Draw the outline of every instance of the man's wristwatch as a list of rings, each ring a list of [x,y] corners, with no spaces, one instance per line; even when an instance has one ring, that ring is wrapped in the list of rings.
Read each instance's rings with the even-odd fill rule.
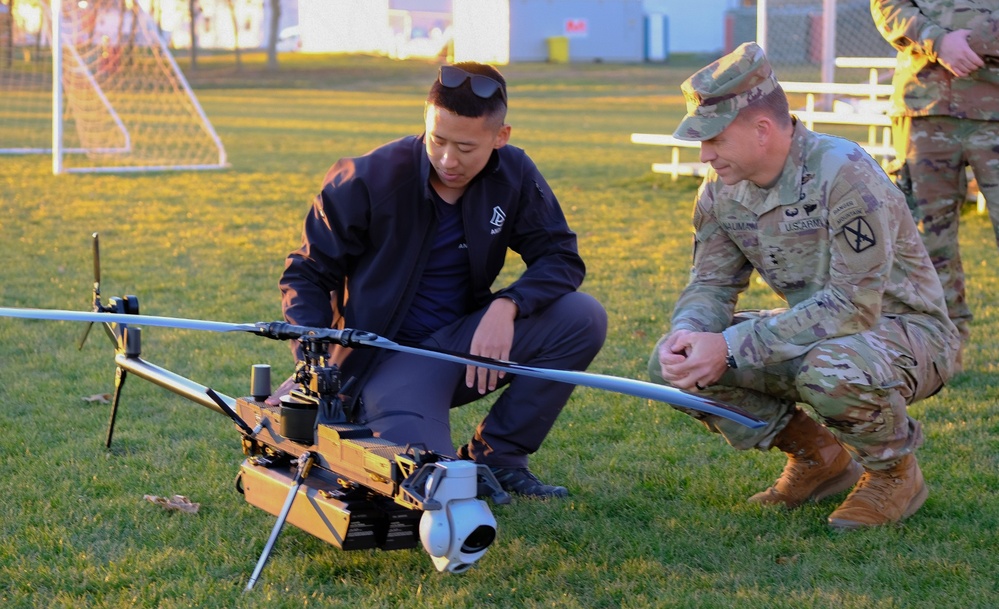
[[[737,368],[737,364],[735,359],[730,345],[727,339],[723,333],[723,337],[725,340],[727,350],[726,363],[728,368],[735,369]]]

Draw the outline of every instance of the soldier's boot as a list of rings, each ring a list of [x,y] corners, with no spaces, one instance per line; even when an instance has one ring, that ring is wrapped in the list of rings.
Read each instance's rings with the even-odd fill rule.
[[[782,504],[789,508],[795,508],[810,500],[817,502],[852,487],[861,476],[863,469],[850,455],[830,431],[810,417],[802,409],[797,409],[789,423],[774,439],[774,446],[786,453],[788,460],[780,477],[771,487],[749,498],[750,502],[766,505]]]
[[[837,530],[849,530],[867,527],[872,527],[900,521],[915,513],[924,503],[928,495],[928,489],[914,455],[908,454],[887,470],[866,470],[855,488],[842,504],[828,517],[829,526]]]

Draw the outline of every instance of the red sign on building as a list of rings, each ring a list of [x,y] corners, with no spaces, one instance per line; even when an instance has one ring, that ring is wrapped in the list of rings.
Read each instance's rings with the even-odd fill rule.
[[[588,35],[588,20],[583,18],[577,19],[570,19],[565,19],[564,26],[564,32],[566,36],[579,37],[584,37]]]

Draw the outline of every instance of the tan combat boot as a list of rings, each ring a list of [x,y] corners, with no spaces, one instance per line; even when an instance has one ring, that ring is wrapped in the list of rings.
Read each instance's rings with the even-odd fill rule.
[[[923,504],[928,495],[928,489],[914,455],[908,454],[887,470],[866,470],[855,488],[842,504],[828,517],[829,526],[837,530],[850,530],[865,527],[871,527],[900,521],[916,512]]]
[[[775,437],[773,445],[788,455],[788,460],[780,477],[771,487],[749,498],[750,502],[767,505],[782,504],[789,508],[795,508],[809,500],[818,501],[847,489],[854,485],[861,476],[863,469],[828,430],[799,408],[786,427]]]

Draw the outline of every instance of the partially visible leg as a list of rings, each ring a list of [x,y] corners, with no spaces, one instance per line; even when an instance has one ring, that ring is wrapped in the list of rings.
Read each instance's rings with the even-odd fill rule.
[[[464,378],[464,366],[418,355],[390,352],[380,358],[361,392],[361,409],[356,422],[368,426],[378,436],[402,445],[411,444],[448,456],[455,456],[450,429],[449,414],[455,388]]]
[[[755,448],[766,450],[772,446],[775,438],[791,419],[796,408],[797,397],[793,380],[797,364],[792,362],[785,365],[772,367],[761,370],[728,370],[718,382],[698,392],[701,396],[738,406],[766,423],[762,428],[752,429],[722,417],[674,406],[678,410],[700,421],[709,431],[722,435],[729,444],[738,450]],[[664,385],[670,385],[662,377],[659,359],[659,346],[667,337],[663,336],[653,349],[648,362],[648,374],[652,382]]]
[[[543,483],[528,469],[528,456],[538,450],[570,397],[574,385],[508,373],[498,385],[505,388],[477,429],[469,443],[458,448],[458,456],[488,465],[503,488],[509,492],[536,498],[564,497],[569,494],[567,488]],[[607,320],[603,307],[592,297],[575,291],[562,297],[541,311],[515,322],[515,333],[510,360],[530,367],[583,371],[601,349],[606,336]],[[450,350],[467,352],[482,312],[431,337],[435,346]],[[467,388],[461,379],[454,394],[452,406],[460,406],[482,397],[475,388]]]
[[[484,396],[464,385],[465,366],[414,354],[386,353],[377,361],[361,392],[361,408],[356,421],[369,427],[380,437],[402,444],[411,443],[444,455],[456,456],[451,439],[449,416],[450,408],[472,402]],[[507,374],[498,386],[507,388],[493,406],[462,455],[492,466],[526,468],[528,455],[536,451],[552,426],[574,387],[568,384]],[[544,368],[584,370],[602,346],[606,333],[606,313],[596,300],[584,293],[570,293],[537,314],[516,322],[516,331],[511,359],[519,363]],[[484,309],[437,332],[424,345],[466,353]]]
[[[866,470],[851,494],[829,517],[829,525],[840,530],[896,522],[914,513],[925,501],[928,491],[913,454],[922,441],[921,425],[907,414],[907,405],[938,390],[943,382],[932,362],[930,345],[934,342],[928,331],[902,318],[885,318],[871,331],[828,341],[818,346],[807,355],[798,378],[799,392]]]
[[[999,140],[999,121],[968,121],[965,144],[969,161],[977,181],[979,190],[985,199],[988,212],[993,228],[996,241],[999,246],[999,148],[997,144]],[[967,338],[962,334],[962,339]]]
[[[574,385],[508,373],[502,383],[507,386],[478,427],[465,452],[476,461],[493,466],[522,468],[527,466],[528,456],[538,450],[569,398]],[[532,367],[584,371],[603,345],[607,326],[606,313],[597,301],[585,293],[574,292],[564,296],[534,315],[516,321],[514,342],[510,357],[515,362]],[[444,349],[467,351],[478,320],[476,316],[447,335],[434,337]],[[475,388],[467,388],[463,382],[458,385],[452,405],[459,406],[482,397]]]
[[[969,164],[972,168],[980,191],[985,199],[997,242],[999,245],[999,143],[999,121],[981,121],[965,120],[962,124],[961,139]]]
[[[677,408],[702,422],[711,431],[722,435],[734,448],[766,450],[775,446],[787,455],[787,462],[781,475],[769,488],[748,498],[750,502],[794,508],[808,501],[819,501],[849,488],[858,480],[862,470],[833,435],[796,405],[800,399],[794,382],[803,359],[799,358],[760,370],[730,370],[715,384],[698,393],[703,396],[739,406],[769,423],[764,428],[753,430],[723,418]],[[649,375],[653,382],[667,384],[661,376],[657,344],[649,360]],[[736,319],[736,323],[752,317],[755,312],[741,312]]]
[[[749,498],[750,502],[771,505],[781,504],[789,508],[795,508],[809,501],[819,502],[853,487],[861,476],[863,469],[831,432],[800,409],[796,409],[794,415],[784,428],[775,438],[773,445],[786,454],[788,459],[780,477],[773,485]]]
[[[909,124],[905,158],[911,183],[911,195],[909,201],[913,216],[919,225],[922,238],[943,287],[949,316],[958,328],[963,340],[967,338],[972,315],[966,300],[965,277],[959,249],[958,232],[961,210],[967,194],[967,181],[965,169],[967,163],[960,131],[962,127],[961,119],[934,116],[912,118]]]

